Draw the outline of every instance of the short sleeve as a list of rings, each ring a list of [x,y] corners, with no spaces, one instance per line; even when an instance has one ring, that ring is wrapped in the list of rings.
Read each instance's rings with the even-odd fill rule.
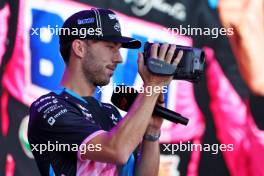
[[[75,107],[64,100],[52,95],[48,95],[41,98],[34,102],[30,108],[30,114],[29,129],[28,134],[29,138],[34,139],[45,142],[49,141],[55,143],[80,145],[87,137],[96,132],[102,130],[89,116],[89,110],[86,114],[82,113]]]

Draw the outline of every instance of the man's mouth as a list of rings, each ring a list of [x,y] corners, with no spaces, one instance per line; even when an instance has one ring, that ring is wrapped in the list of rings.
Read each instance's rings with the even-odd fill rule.
[[[113,71],[114,73],[116,66],[112,65],[109,65],[105,67]]]

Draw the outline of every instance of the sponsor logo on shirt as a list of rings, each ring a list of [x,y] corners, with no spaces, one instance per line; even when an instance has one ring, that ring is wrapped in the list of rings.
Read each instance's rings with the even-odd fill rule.
[[[84,115],[86,120],[88,120],[92,123],[95,123],[95,120],[94,122],[93,117],[91,113],[89,113],[89,110],[85,108],[85,107],[80,104],[77,104],[77,105],[81,110],[82,114]]]
[[[48,123],[52,126],[55,122],[56,120],[52,117],[51,116],[48,120]]]
[[[35,104],[35,107],[39,105],[39,103],[41,103],[46,100],[52,99],[56,98],[53,96],[48,96],[44,97],[35,102],[34,106]]]
[[[67,109],[63,109],[61,110],[56,114],[54,116],[48,117],[50,118],[46,121],[52,126],[56,121],[56,119],[67,112]],[[45,117],[46,119],[46,116]]]
[[[37,111],[39,112],[44,108],[51,104],[53,102],[48,102],[38,108]]]
[[[112,119],[114,125],[116,125],[118,122],[118,118],[114,116],[116,115],[112,114],[110,118]]]

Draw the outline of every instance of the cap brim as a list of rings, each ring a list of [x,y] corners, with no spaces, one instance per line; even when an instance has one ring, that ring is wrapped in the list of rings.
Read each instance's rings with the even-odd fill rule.
[[[121,43],[123,48],[137,49],[141,47],[141,43],[140,41],[133,38],[121,36],[103,36],[100,40],[110,41],[115,42]]]

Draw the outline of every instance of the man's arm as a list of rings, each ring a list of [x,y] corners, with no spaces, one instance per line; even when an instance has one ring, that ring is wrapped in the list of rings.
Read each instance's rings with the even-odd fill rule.
[[[139,94],[127,114],[110,132],[106,132],[99,135],[95,137],[86,144],[101,144],[102,151],[88,151],[80,156],[83,159],[88,159],[102,162],[106,162],[118,164],[125,164],[127,161],[130,155],[135,149],[141,141],[145,133],[148,126],[152,123],[152,119],[151,119],[154,107],[158,98],[159,94],[154,92],[151,95],[143,93]],[[144,82],[144,86],[159,86],[161,91],[162,86],[168,85],[172,79],[172,76],[160,76],[154,75],[149,72],[144,64],[143,55],[139,53],[139,72]],[[157,53],[158,45],[154,44],[151,49],[151,57],[166,61],[167,63],[171,62],[173,54],[175,50],[176,46],[174,45],[169,48],[168,43],[161,46],[159,54]],[[181,51],[172,64],[177,65],[182,57],[182,52]],[[145,147],[150,145],[150,143],[146,143]],[[150,146],[154,146],[153,150],[156,150],[154,145]]]
[[[144,140],[143,139],[141,146],[139,155],[138,155],[135,175],[149,175],[153,176],[158,175],[159,170],[160,156],[159,140],[154,141]],[[151,127],[149,127],[146,132],[146,135],[149,135],[156,136],[160,134],[160,130],[156,129],[151,129]]]
[[[99,152],[91,151],[87,151],[85,154],[81,155],[82,159],[88,159],[102,162],[106,162],[113,163],[121,165],[126,163],[130,155],[135,149],[140,142],[142,138],[149,123],[152,112],[156,101],[159,95],[154,95],[149,97],[144,94],[139,94],[136,100],[133,104],[126,116],[109,132],[102,133],[94,138],[90,141],[89,141],[87,145],[92,144],[96,145],[97,144],[101,144],[101,151]]]
[[[160,157],[159,138],[155,141],[151,141],[145,138],[142,142],[140,152],[137,159],[136,171],[136,175],[149,175],[153,176],[158,175],[160,162]],[[157,116],[153,116],[149,125],[145,133],[145,135],[149,135],[155,137],[160,136],[161,131],[161,127],[163,120],[163,119]],[[159,105],[165,107],[163,94],[160,94],[159,98],[157,102]]]
[[[264,6],[264,0],[238,0],[234,1],[226,0],[220,0],[219,9],[219,15],[222,22],[223,26],[227,28],[231,27],[234,28],[234,35],[229,36],[231,46],[236,57],[237,62],[242,76],[249,87],[253,92],[257,94],[264,95],[264,71],[263,67],[264,63]]]

